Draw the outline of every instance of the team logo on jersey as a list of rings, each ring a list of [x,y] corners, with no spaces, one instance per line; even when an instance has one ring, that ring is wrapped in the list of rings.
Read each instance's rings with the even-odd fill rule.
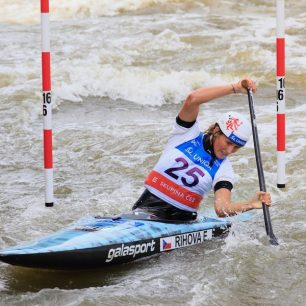
[[[210,240],[212,237],[212,229],[208,229],[210,230],[205,230],[188,233],[173,236],[162,238],[160,238],[160,251],[166,251],[170,250],[189,246],[202,243],[206,240]]]

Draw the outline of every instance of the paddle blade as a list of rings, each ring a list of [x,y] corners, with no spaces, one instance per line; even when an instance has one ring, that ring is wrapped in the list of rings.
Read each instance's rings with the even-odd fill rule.
[[[270,233],[269,237],[270,239],[269,238],[271,245],[277,246],[278,245],[279,245],[278,241],[275,235],[273,234],[275,233]]]

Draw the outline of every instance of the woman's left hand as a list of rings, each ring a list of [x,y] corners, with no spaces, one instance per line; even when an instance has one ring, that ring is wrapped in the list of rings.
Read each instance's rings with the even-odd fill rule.
[[[257,192],[255,197],[251,202],[252,208],[257,209],[263,208],[262,207],[262,203],[263,203],[268,206],[271,206],[272,202],[270,193],[269,192],[265,192],[262,191],[258,192]]]

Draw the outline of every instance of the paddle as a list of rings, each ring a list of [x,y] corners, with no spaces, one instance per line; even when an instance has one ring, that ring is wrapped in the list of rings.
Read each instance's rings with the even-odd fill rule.
[[[242,86],[247,90],[249,106],[251,121],[255,153],[257,169],[258,174],[260,191],[266,192],[266,189],[263,169],[262,165],[260,149],[257,128],[256,119],[254,107],[254,102],[252,90],[251,91],[248,87],[247,79],[242,81]],[[266,232],[270,239],[270,243],[273,245],[278,245],[278,241],[273,232],[272,225],[269,212],[269,207],[263,203],[262,204],[264,217]]]

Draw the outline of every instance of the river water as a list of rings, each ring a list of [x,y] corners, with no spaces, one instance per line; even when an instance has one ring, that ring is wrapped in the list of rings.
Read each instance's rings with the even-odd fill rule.
[[[255,96],[257,120],[267,187],[273,198],[273,206],[270,210],[274,231],[280,242],[279,247],[271,247],[265,235],[262,211],[256,211],[251,219],[245,222],[235,221],[229,236],[225,239],[177,251],[126,265],[92,271],[73,272],[39,271],[0,264],[0,305],[250,305],[306,305],[306,211],[305,188],[306,172],[304,168],[306,143],[305,125],[306,45],[305,27],[306,19],[306,5],[304,1],[292,0],[286,7],[286,30],[287,174],[286,188],[280,191],[276,186],[275,23],[275,1],[251,0],[247,1],[175,0],[66,1],[54,0],[50,4],[52,68],[55,207],[44,208],[44,182],[42,140],[40,38],[40,1],[0,0],[0,170],[0,248],[11,246],[58,230],[87,215],[127,212],[142,192],[144,178],[157,160],[171,130],[176,114],[189,91],[200,86],[234,82],[247,75],[257,80],[258,90]],[[231,158],[239,180],[232,194],[235,200],[249,198],[258,188],[258,181],[252,142]],[[232,95],[203,105],[199,118],[204,129],[222,113],[230,109],[248,112],[247,98],[243,95]],[[200,209],[208,215],[212,210],[212,193]]]

